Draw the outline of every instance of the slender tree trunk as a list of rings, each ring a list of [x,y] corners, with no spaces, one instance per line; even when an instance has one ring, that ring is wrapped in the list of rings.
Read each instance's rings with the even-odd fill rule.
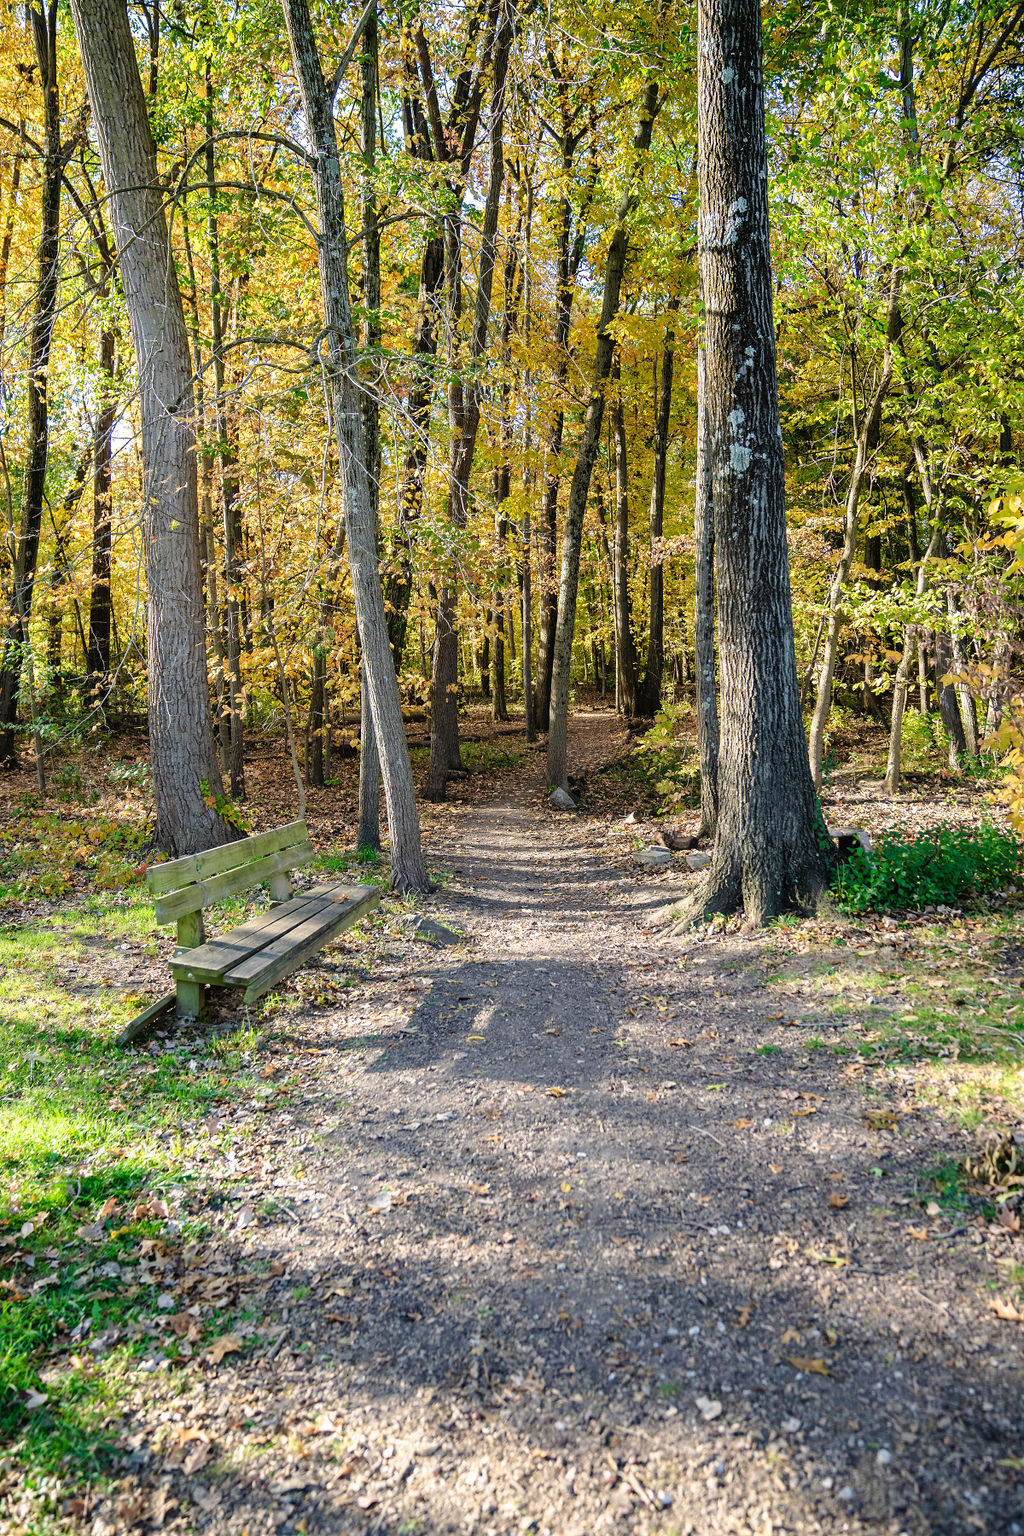
[[[617,314],[628,245],[627,221],[639,197],[635,184],[642,159],[650,147],[659,98],[657,81],[647,82],[640,110],[640,120],[633,143],[633,164],[629,186],[619,206],[616,225],[606,256],[602,303],[590,394],[568,499],[563,546],[552,678],[547,759],[548,784],[567,789],[567,742],[569,697],[583,524],[592,473],[600,439],[606,391],[615,343],[609,329]]]
[[[478,284],[468,351],[468,364],[473,370],[485,354],[497,247],[497,231],[504,174],[504,126],[507,72],[513,33],[512,15],[503,0],[496,29],[489,120],[489,177],[482,221]],[[441,586],[437,610],[431,696],[431,750],[425,795],[434,802],[444,801],[449,770],[461,767],[458,733],[458,653],[457,606],[453,572],[448,572]],[[449,411],[452,433],[449,469],[449,520],[457,531],[465,528],[468,516],[469,486],[484,393],[478,377],[472,376],[468,388],[454,372],[449,385]],[[456,290],[461,281],[457,267],[462,258],[456,230],[450,229],[449,254],[449,286]],[[457,323],[461,302],[454,291],[450,300],[453,323]]]
[[[363,387],[362,405],[368,484],[375,535],[379,546],[379,510],[381,462],[379,406],[381,322],[380,234],[375,181],[378,83],[378,23],[376,7],[365,24],[361,47],[361,147],[363,159],[362,196],[363,297],[363,350],[371,358],[372,377]],[[372,852],[380,851],[380,757],[375,734],[364,669],[361,682],[358,848]]]
[[[675,339],[674,318],[681,300],[674,296],[668,305],[672,319],[667,324],[655,436],[655,457],[649,516],[651,560],[651,577],[647,658],[638,700],[638,713],[646,717],[653,717],[660,707],[664,657],[664,570],[659,543],[663,536],[667,462],[673,384]]]
[[[111,667],[111,477],[112,435],[117,412],[115,392],[115,335],[109,327],[103,327],[100,339],[100,394],[93,436],[93,519],[92,562],[88,644],[85,670],[95,681],[106,681]]]
[[[714,570],[715,566],[715,530],[711,459],[707,436],[706,372],[703,346],[698,349],[697,428],[694,527],[695,549],[695,599],[694,624],[698,751],[700,764],[701,812],[700,837],[713,838],[717,829],[718,801],[719,716],[716,671]]]
[[[169,245],[163,197],[132,36],[123,0],[73,0],[72,7],[98,142],[138,368],[144,479],[143,525],[148,599],[148,648],[149,728],[158,846],[175,855],[191,853],[230,839],[232,831],[207,801],[222,790],[209,715],[201,581],[191,360],[181,298]]]
[[[621,711],[628,719],[637,715],[637,657],[633,631],[629,584],[629,486],[626,436],[621,397],[617,395],[612,406],[612,422],[614,446],[616,503],[613,548],[613,598],[615,613],[617,675],[619,679],[618,704]]]
[[[402,891],[427,889],[428,883],[423,864],[410,761],[380,581],[377,536],[367,472],[364,430],[356,384],[356,352],[348,285],[347,242],[339,156],[332,106],[314,36],[307,0],[282,0],[292,57],[315,157],[314,175],[320,230],[318,246],[321,287],[327,333],[324,346],[329,374],[342,480],[348,555],[371,712],[382,765],[390,835],[393,887]]]
[[[856,436],[855,457],[845,500],[844,541],[836,572],[829,590],[828,612],[816,700],[809,735],[809,758],[815,786],[820,788],[826,726],[832,700],[833,684],[840,637],[844,621],[842,597],[857,548],[861,495],[874,461],[880,438],[881,410],[893,376],[893,349],[901,331],[899,300],[902,271],[897,264],[891,270],[881,373]]]
[[[43,1],[41,10],[28,8],[43,99],[44,127],[40,174],[40,226],[35,303],[30,335],[27,386],[26,457],[19,528],[11,530],[11,566],[12,600],[0,667],[0,768],[17,768],[15,730],[24,647],[28,638],[45,495],[49,448],[49,361],[57,308],[60,198],[63,164],[60,125],[60,104],[57,73],[57,0]]]
[[[887,794],[893,796],[898,792],[901,772],[902,725],[906,709],[911,668],[920,645],[916,626],[908,626],[903,648],[895,679],[887,759],[887,766],[884,786]],[[927,567],[939,546],[940,532],[937,522],[933,527],[929,544],[919,563],[915,583],[916,596],[922,597],[927,587]]]
[[[210,262],[211,350],[214,378],[213,406],[219,458],[225,558],[224,596],[227,678],[227,770],[232,798],[245,801],[243,698],[239,589],[241,579],[237,554],[239,472],[233,434],[229,427],[225,395],[224,339],[219,234],[215,189],[216,171],[214,147],[213,86],[209,61],[205,69],[205,123],[207,136],[205,154],[208,205],[207,234]]]
[[[699,260],[705,310],[706,430],[714,506],[722,726],[718,771],[719,810],[716,841],[706,883],[684,912],[688,918],[743,908],[748,922],[758,927],[787,907],[805,908],[817,902],[829,879],[828,842],[810,773],[802,727],[793,633],[784,501],[785,479],[777,396],[768,213],[760,7],[757,0],[698,0]]]

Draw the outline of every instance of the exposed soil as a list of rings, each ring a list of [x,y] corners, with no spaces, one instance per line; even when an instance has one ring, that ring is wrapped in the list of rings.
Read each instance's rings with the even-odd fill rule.
[[[1021,1327],[988,1309],[993,1264],[1021,1246],[1010,1232],[925,1211],[923,1171],[957,1151],[946,1121],[915,1106],[910,1085],[829,1053],[843,1031],[810,995],[793,994],[782,1032],[764,937],[654,934],[648,915],[689,877],[638,870],[622,828],[603,815],[558,815],[546,808],[541,761],[531,762],[489,802],[457,805],[435,819],[431,863],[451,874],[424,910],[468,936],[461,946],[437,950],[411,940],[396,908],[373,963],[358,974],[344,942],[301,978],[279,1055],[303,1086],[283,1113],[267,1097],[201,1128],[193,1166],[223,1191],[225,1234],[192,1261],[249,1303],[251,1335],[239,1328],[223,1359],[164,1369],[157,1349],[129,1399],[122,1491],[88,1513],[96,1536],[137,1529],[510,1536],[514,1533],[825,1533],[1018,1536],[1024,1529]],[[574,761],[611,758],[621,741],[610,715],[577,717]]]

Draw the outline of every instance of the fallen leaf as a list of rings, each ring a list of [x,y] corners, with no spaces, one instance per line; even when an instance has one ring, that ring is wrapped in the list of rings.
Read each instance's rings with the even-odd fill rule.
[[[849,1203],[849,1196],[834,1190],[828,1197],[828,1207],[835,1209],[844,1209]]]
[[[693,1045],[693,1041],[685,1038],[678,1038],[668,1042],[669,1046],[674,1047],[690,1047]]]
[[[557,1097],[561,1097],[566,1096],[566,1090],[560,1087],[555,1086],[548,1089],[547,1092],[548,1096]]]
[[[33,1389],[29,1389],[26,1393],[24,1401],[26,1406],[29,1410],[33,1410],[42,1406],[48,1401],[48,1394],[39,1392]]]
[[[783,1171],[783,1166],[772,1163],[769,1163],[769,1168],[772,1173],[777,1174]]]
[[[241,1351],[243,1347],[242,1340],[234,1333],[216,1338],[203,1353],[203,1358],[215,1364],[219,1364],[227,1354]]]
[[[790,1343],[800,1343],[802,1335],[797,1330],[791,1329],[786,1329],[782,1337],[781,1341],[783,1345]]]
[[[810,1357],[794,1356],[788,1358],[789,1363],[793,1368],[806,1374],[813,1374],[825,1376],[831,1375],[824,1359],[820,1357]]]
[[[473,1183],[470,1187],[470,1193],[477,1196],[486,1196],[490,1194],[492,1186],[488,1183]]]
[[[724,1123],[732,1125],[738,1129],[745,1129],[749,1127],[753,1124],[753,1120],[749,1118],[741,1118],[733,1120],[728,1120]]]
[[[794,1109],[791,1112],[794,1117],[804,1117],[816,1114],[818,1112],[816,1107],[812,1106],[804,1109]]]
[[[751,1310],[749,1306],[744,1306],[739,1309],[737,1321],[737,1326],[743,1328],[748,1325],[751,1317]]]
[[[195,1443],[182,1462],[182,1471],[187,1475],[191,1475],[205,1466],[209,1459],[212,1450],[208,1441],[200,1439]]]
[[[918,1241],[928,1241],[930,1237],[929,1231],[925,1228],[919,1228],[912,1226],[908,1226],[907,1232],[910,1237]]]
[[[996,1316],[1002,1320],[1020,1322],[1024,1322],[1024,1311],[1020,1310],[1015,1304],[1005,1299],[996,1297],[991,1299],[988,1304],[989,1308]]]

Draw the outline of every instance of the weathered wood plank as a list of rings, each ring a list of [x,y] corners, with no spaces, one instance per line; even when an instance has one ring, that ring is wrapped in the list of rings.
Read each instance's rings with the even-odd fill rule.
[[[308,833],[305,821],[297,821],[284,827],[242,839],[198,854],[151,866],[147,872],[147,883],[151,894],[155,895],[174,890],[251,863],[266,856],[307,842]]]
[[[286,903],[269,909],[236,928],[172,959],[171,970],[176,977],[217,984],[222,982],[224,973],[247,956],[256,952],[304,921],[322,906],[347,900],[354,890],[364,889],[342,882],[321,884],[299,893]]]
[[[154,907],[157,923],[165,923],[176,919],[185,913],[209,906],[227,896],[268,880],[272,875],[297,868],[315,858],[316,852],[311,843],[307,842],[272,854],[244,866],[204,878],[189,886],[172,891],[154,900]]]
[[[269,946],[225,975],[225,985],[246,985],[245,1000],[251,1002],[260,996],[284,976],[301,966],[307,959],[377,906],[381,897],[375,888],[363,886],[346,901],[335,904],[273,945]]]
[[[172,992],[162,996],[133,1018],[115,1040],[115,1045],[124,1046],[131,1043],[145,1033],[165,1013],[169,1013],[176,1003],[176,993]]]
[[[235,965],[285,935],[320,910],[331,906],[330,899],[321,896],[308,900],[304,896],[295,898],[202,945],[170,960],[172,974],[187,979],[217,983]]]

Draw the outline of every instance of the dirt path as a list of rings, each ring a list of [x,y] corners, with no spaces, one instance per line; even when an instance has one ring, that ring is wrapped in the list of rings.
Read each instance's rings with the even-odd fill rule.
[[[827,1049],[841,1034],[811,1002],[794,1005],[825,1046],[808,1052],[804,1028],[780,1029],[764,939],[695,939],[669,946],[644,933],[644,912],[661,898],[638,880],[604,823],[550,814],[529,777],[515,794],[454,816],[450,883],[428,904],[431,914],[466,931],[472,942],[442,951],[409,942],[395,923],[370,974],[338,1001],[329,992],[351,976],[346,956],[324,960],[321,995],[293,1017],[295,1049],[305,1048],[306,1089],[289,1111],[259,1110],[261,1167],[246,1162],[243,1122],[213,1124],[195,1166],[232,1180],[227,1264],[240,1281],[256,1343],[188,1376],[180,1392],[137,1390],[125,1436],[131,1476],[164,1495],[164,1529],[265,1532],[588,1536],[602,1531],[764,1535],[781,1532],[1015,1536],[1022,1531],[1020,1334],[985,1311],[981,1232],[929,1219],[914,1196],[914,1176],[949,1152],[944,1125],[874,1096],[874,1128],[865,1122],[865,1077]],[[111,1504],[93,1529],[127,1530]]]

